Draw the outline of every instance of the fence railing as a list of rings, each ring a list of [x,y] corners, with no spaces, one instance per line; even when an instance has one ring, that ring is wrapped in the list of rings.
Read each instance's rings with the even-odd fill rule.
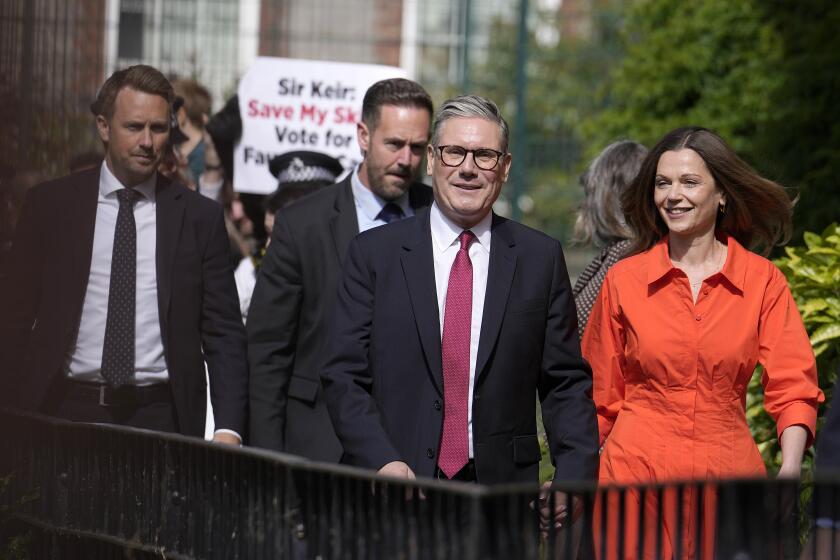
[[[836,479],[821,481],[811,487],[816,498],[821,538],[806,540],[812,523],[811,509],[801,505],[801,487],[798,483],[769,480],[690,483],[661,486],[600,488],[582,484],[557,487],[566,494],[542,493],[537,486],[483,486],[422,480],[412,482],[382,479],[369,472],[342,466],[313,463],[291,456],[247,448],[232,448],[180,436],[105,425],[77,424],[0,409],[0,509],[4,514],[0,554],[16,547],[27,551],[24,558],[115,557],[142,557],[251,559],[286,558],[402,558],[409,559],[550,558],[554,559],[603,558],[833,558],[836,535],[833,519],[840,519]],[[577,521],[559,527],[541,522],[540,510],[564,505]]]

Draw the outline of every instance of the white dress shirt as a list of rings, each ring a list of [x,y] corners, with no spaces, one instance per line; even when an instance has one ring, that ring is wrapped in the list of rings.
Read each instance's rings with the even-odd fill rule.
[[[110,282],[112,254],[119,203],[116,192],[124,187],[103,161],[101,168],[91,264],[77,337],[70,349],[66,369],[68,376],[76,380],[105,383],[101,373],[102,350],[106,324]],[[148,385],[169,381],[164,355],[158,309],[156,269],[156,202],[155,197],[156,175],[149,179],[133,188],[142,195],[134,205],[137,247],[136,258],[135,379],[136,385]]]
[[[468,408],[468,435],[469,457],[474,458],[472,427],[472,415],[475,372],[488,274],[490,253],[492,212],[488,212],[486,216],[470,230],[476,236],[476,240],[471,244],[468,252],[472,264],[473,274],[472,311],[470,338],[470,353]],[[446,298],[450,272],[460,246],[459,237],[464,230],[446,217],[434,202],[430,211],[430,223],[433,247],[434,270],[439,312],[441,339],[443,334]]]
[[[377,195],[363,184],[360,179],[358,173],[358,166],[353,171],[351,177],[351,184],[355,205],[358,224],[360,233],[381,225],[385,225],[386,221],[376,218],[381,211],[387,202]],[[410,205],[408,193],[407,192],[393,202],[401,208],[405,217],[414,216],[414,212]]]

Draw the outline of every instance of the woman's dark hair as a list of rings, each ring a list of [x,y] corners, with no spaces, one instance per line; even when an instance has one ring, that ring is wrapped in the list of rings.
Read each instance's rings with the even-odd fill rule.
[[[654,183],[660,158],[664,152],[688,149],[695,151],[704,161],[718,189],[726,195],[725,213],[718,213],[716,229],[733,237],[744,246],[765,255],[769,253],[773,246],[786,243],[790,238],[792,226],[792,211],[795,200],[791,200],[784,187],[761,176],[745,162],[713,131],[700,127],[682,127],[667,133],[649,152],[631,186],[622,194],[621,203],[625,218],[636,236],[628,254],[643,252],[651,247],[669,231],[654,203]]]

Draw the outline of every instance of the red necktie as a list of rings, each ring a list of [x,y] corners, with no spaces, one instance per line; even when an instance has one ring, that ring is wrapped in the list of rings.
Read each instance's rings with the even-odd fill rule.
[[[472,303],[473,271],[468,251],[471,243],[476,239],[474,234],[467,230],[459,235],[460,247],[451,269],[448,284],[445,307],[444,325],[442,341],[442,359],[444,394],[444,423],[438,461],[438,467],[450,479],[468,463],[468,413],[470,354],[470,340],[472,317]]]

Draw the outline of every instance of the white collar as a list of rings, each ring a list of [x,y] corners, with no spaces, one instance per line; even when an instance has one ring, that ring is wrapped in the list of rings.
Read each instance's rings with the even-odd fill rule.
[[[434,202],[430,211],[430,225],[433,242],[439,252],[443,252],[451,246],[456,243],[464,228],[456,224],[445,215],[441,211],[436,202]],[[469,229],[476,237],[479,244],[489,252],[491,237],[492,211],[490,211],[476,224]]]
[[[126,188],[112,172],[104,159],[101,166],[99,188],[102,197],[106,197],[121,189]],[[135,186],[134,190],[142,194],[145,200],[151,201],[155,201],[156,173],[154,173],[149,178]]]

